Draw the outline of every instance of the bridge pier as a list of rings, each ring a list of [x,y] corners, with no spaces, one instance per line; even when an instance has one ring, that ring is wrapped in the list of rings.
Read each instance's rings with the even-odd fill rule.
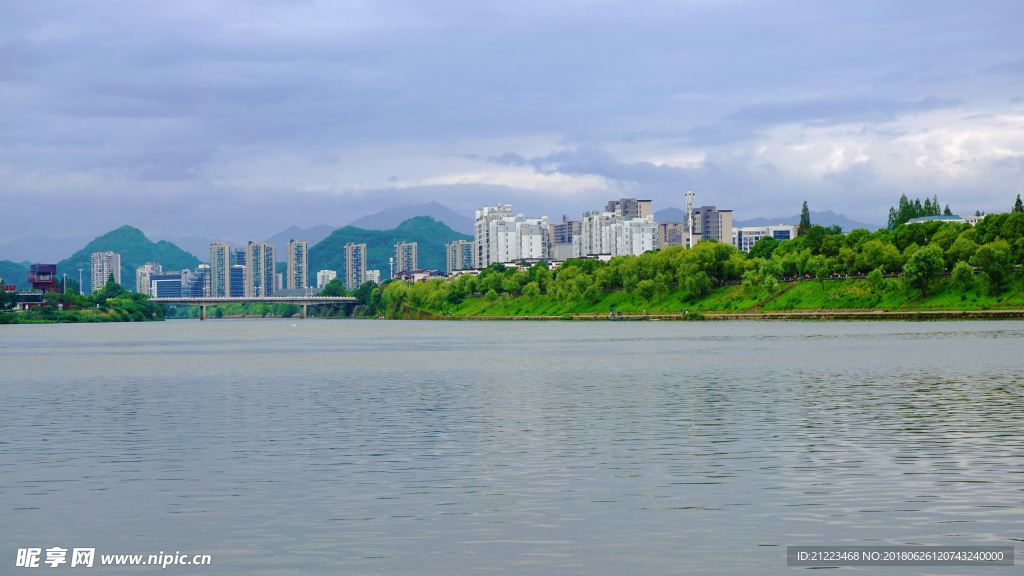
[[[203,322],[206,318],[207,306],[205,305],[201,305],[200,308],[201,308],[200,319]]]
[[[303,320],[307,318],[307,305],[302,303],[301,308],[301,319],[304,319]]]

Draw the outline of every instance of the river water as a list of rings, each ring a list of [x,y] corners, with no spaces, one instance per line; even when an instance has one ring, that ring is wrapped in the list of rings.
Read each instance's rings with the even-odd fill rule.
[[[1021,424],[1024,323],[1014,322],[601,322],[434,322],[270,319],[0,327],[0,566],[13,567],[18,547],[96,547],[95,574],[135,574],[129,567],[100,567],[100,554],[210,554],[210,567],[168,566],[169,574],[784,574],[786,545],[934,544],[1013,545],[1024,540],[1024,447]],[[920,568],[886,568],[886,574],[956,574],[976,569]]]

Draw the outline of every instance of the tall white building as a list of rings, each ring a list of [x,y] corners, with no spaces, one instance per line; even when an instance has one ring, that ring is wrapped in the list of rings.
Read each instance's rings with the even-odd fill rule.
[[[484,207],[476,211],[472,264],[474,268],[485,268],[493,263],[512,263],[524,260],[544,260],[549,258],[550,233],[547,215],[540,218],[526,218],[521,214],[513,214],[511,206],[499,203],[494,207]]]
[[[380,270],[366,270],[366,282],[372,282],[378,285],[380,284]]]
[[[395,245],[395,251],[394,262],[395,268],[394,272],[396,276],[401,272],[414,270],[418,270],[418,243],[414,242],[401,242]]]
[[[646,216],[626,219],[621,211],[598,211],[583,213],[579,235],[573,238],[573,257],[580,257],[633,255],[637,256],[647,251],[658,248],[658,225],[650,212],[649,201],[632,201],[640,207],[630,212],[639,213],[642,208]],[[608,204],[625,204],[630,198]]]
[[[446,244],[446,270],[449,275],[454,271],[472,268],[473,264],[472,258],[473,254],[473,242],[464,240],[456,240]]]
[[[269,243],[249,241],[245,249],[245,266],[244,273],[245,297],[250,298],[272,296],[275,290],[276,280],[276,247]]]
[[[113,274],[116,283],[121,284],[121,268],[120,255],[113,252],[97,252],[92,254],[91,263],[91,285],[93,290],[99,290],[105,285],[110,275]]]
[[[227,297],[231,296],[231,267],[234,263],[230,245],[229,243],[218,242],[216,243],[211,243],[210,252],[210,287],[211,295],[215,297]]]
[[[291,239],[287,244],[287,289],[303,289],[307,287],[308,269],[308,245],[307,241],[298,241]]]
[[[159,263],[149,262],[137,268],[136,277],[136,291],[143,294],[151,295],[150,277],[153,275],[158,275],[162,274],[162,267]]]
[[[366,254],[367,246],[364,242],[359,244],[353,243],[349,243],[345,245],[345,270],[344,283],[347,290],[354,290],[366,282]]]
[[[322,270],[317,273],[317,287],[320,289],[324,288],[329,282],[337,277],[336,271],[330,270]]]

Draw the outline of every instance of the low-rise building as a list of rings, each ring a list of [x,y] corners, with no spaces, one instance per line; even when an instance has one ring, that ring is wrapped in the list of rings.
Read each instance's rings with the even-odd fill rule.
[[[378,285],[381,283],[381,275],[380,270],[366,270],[365,281],[368,282],[372,282]]]
[[[317,287],[321,289],[325,287],[329,282],[337,277],[337,272],[333,270],[320,270],[317,274]]]
[[[744,252],[749,252],[752,247],[760,240],[765,237],[772,237],[779,241],[784,241],[796,238],[797,234],[797,226],[780,224],[776,226],[748,227],[733,228],[731,241],[732,245]]]
[[[154,274],[149,276],[150,284],[150,295],[156,298],[178,298],[182,297],[182,272],[170,272],[163,274]]]

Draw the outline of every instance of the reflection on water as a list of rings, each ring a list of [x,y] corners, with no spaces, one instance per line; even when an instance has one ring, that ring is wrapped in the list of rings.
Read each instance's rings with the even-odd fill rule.
[[[507,573],[785,573],[786,544],[1014,544],[1024,539],[1024,450],[1020,433],[1022,324],[1010,322],[902,323],[516,323],[234,320],[123,325],[11,326],[0,329],[0,540],[5,564],[20,546],[95,546],[98,553],[211,553],[215,565],[204,573],[430,574]],[[889,573],[953,573],[946,569],[888,569]]]

